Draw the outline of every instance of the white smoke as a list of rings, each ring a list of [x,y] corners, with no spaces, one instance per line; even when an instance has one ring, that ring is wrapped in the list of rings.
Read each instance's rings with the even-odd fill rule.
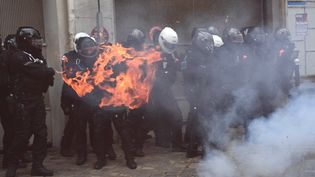
[[[283,177],[287,176],[292,167],[300,163],[305,156],[315,152],[315,86],[310,84],[301,86],[291,100],[283,107],[278,109],[267,118],[263,117],[256,119],[249,124],[248,131],[248,136],[247,140],[230,143],[225,152],[217,151],[210,151],[205,159],[200,164],[198,172],[200,177]]]

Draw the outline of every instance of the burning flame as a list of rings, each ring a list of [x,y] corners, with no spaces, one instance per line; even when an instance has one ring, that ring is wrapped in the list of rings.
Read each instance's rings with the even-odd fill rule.
[[[111,46],[101,46],[102,50],[91,71],[90,70],[75,73],[75,77],[69,79],[64,73],[63,78],[65,83],[72,87],[78,95],[81,97],[86,95],[97,89],[102,91],[103,95],[99,103],[100,108],[108,106],[115,107],[119,107],[123,106],[131,109],[135,109],[148,102],[149,97],[156,69],[156,62],[160,60],[160,53],[153,48],[142,51],[136,51],[130,48],[125,48],[118,44]]]

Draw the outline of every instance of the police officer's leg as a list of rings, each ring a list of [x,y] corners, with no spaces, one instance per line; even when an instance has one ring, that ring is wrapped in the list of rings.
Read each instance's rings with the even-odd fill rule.
[[[32,149],[33,153],[33,162],[31,174],[33,176],[53,176],[53,172],[51,170],[47,170],[43,165],[43,162],[46,156],[47,152],[47,136],[46,117],[46,113],[45,106],[43,98],[39,98],[36,104],[34,104],[32,108],[33,110],[31,126],[32,126],[32,131],[34,134],[34,140]]]
[[[87,154],[87,134],[86,130],[87,126],[87,120],[89,115],[87,115],[85,110],[83,108],[79,108],[76,110],[75,111],[76,124],[75,137],[75,144],[77,152],[77,156],[76,163],[78,165],[82,165],[86,162]]]
[[[137,110],[131,111],[129,115],[133,127],[135,142],[135,148],[136,148],[135,152],[135,156],[140,157],[144,157],[143,146],[145,138],[144,117],[144,108],[140,108]]]
[[[197,156],[201,154],[198,153],[198,141],[199,137],[198,130],[198,115],[197,110],[196,110],[192,107],[189,113],[188,118],[186,132],[188,129],[187,135],[187,139],[188,141],[187,146],[186,157],[188,158],[192,158]]]
[[[169,120],[171,127],[171,132],[172,150],[174,151],[178,151],[183,152],[186,150],[183,146],[182,135],[182,124],[183,126],[182,120],[182,116],[179,108],[175,99],[173,99],[173,105],[172,109],[169,110]]]
[[[64,133],[61,142],[61,155],[65,157],[69,157],[73,156],[72,149],[73,141],[75,133],[76,119],[73,112],[71,112],[68,117],[68,120],[66,124],[64,129]]]
[[[94,164],[94,168],[96,169],[100,169],[107,164],[106,163],[106,144],[104,140],[105,129],[107,128],[106,123],[108,122],[106,117],[103,117],[103,115],[100,111],[93,116],[93,125],[94,123],[93,132],[94,150],[96,154],[97,158],[97,162]]]
[[[169,148],[171,145],[171,126],[168,120],[170,119],[170,114],[167,113],[167,109],[166,111],[163,107],[160,107],[156,113],[154,117],[155,127],[154,125],[155,139],[155,145],[161,147],[165,148]]]
[[[123,113],[115,114],[114,113],[113,120],[112,118],[115,127],[121,138],[122,146],[122,148],[124,152],[127,166],[131,169],[136,169],[137,167],[137,165],[134,160],[134,153],[135,149],[134,144],[132,140],[132,129],[130,120],[126,119],[126,114],[124,111]]]
[[[1,106],[0,107],[0,113],[1,123],[4,131],[3,140],[3,149],[4,153],[3,157],[2,166],[3,168],[7,168],[8,164],[8,149],[14,137],[15,125],[13,116],[10,116],[7,102],[6,102],[5,98],[1,98],[0,101]]]
[[[88,117],[87,121],[89,129],[89,134],[90,144],[93,150],[95,151],[95,147],[94,136],[94,125],[93,118],[90,118]],[[93,115],[94,118],[94,112],[90,112],[89,116],[90,115]]]
[[[106,112],[104,113],[105,115],[103,116],[107,118],[107,121],[105,131],[104,133],[106,148],[107,146],[106,150],[106,154],[107,154],[109,159],[111,160],[115,160],[117,156],[114,150],[113,145],[114,140],[113,139],[113,129],[111,123],[112,125],[112,117],[108,117],[110,116],[106,115]]]
[[[14,138],[12,141],[8,150],[8,169],[6,173],[6,177],[15,177],[16,175],[16,171],[18,167],[19,159],[20,155],[26,148],[29,139],[32,133],[31,128],[31,122],[32,114],[30,111],[30,104],[25,104],[19,103],[17,106],[17,114],[15,115],[16,125],[16,129],[15,133]]]

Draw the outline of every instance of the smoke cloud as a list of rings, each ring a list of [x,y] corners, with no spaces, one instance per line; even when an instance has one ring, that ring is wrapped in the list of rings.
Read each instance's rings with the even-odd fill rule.
[[[224,135],[230,138],[223,138],[225,142],[224,151],[210,150],[204,160],[200,163],[198,172],[200,177],[283,177],[291,175],[292,167],[301,163],[305,156],[315,152],[315,133],[314,129],[315,121],[315,85],[308,83],[302,85],[295,91],[291,94],[293,95],[286,105],[279,108],[268,117],[260,117],[255,119],[249,123],[247,135],[246,139],[232,139],[227,132],[230,124],[228,117],[232,117],[233,110],[227,115],[223,119],[226,125]],[[209,136],[209,140],[214,137]],[[237,104],[232,107],[238,107]]]

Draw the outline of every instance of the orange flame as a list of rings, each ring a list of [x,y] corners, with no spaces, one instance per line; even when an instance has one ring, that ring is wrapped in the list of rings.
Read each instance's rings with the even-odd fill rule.
[[[131,109],[135,109],[148,102],[149,97],[156,69],[155,63],[160,60],[160,53],[154,49],[150,49],[142,51],[136,51],[130,48],[125,48],[118,44],[111,46],[101,46],[102,52],[95,63],[92,71],[77,72],[75,77],[71,78],[63,77],[66,84],[70,85],[80,97],[92,92],[96,88],[104,92],[103,96],[100,101],[99,107],[107,107],[105,106],[119,107],[123,106]]]

